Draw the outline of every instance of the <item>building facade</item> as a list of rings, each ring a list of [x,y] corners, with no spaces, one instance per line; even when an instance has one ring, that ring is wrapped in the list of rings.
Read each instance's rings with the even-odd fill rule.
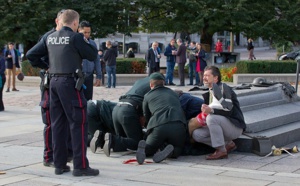
[[[125,54],[128,48],[133,48],[135,53],[146,53],[150,46],[152,42],[156,41],[159,42],[159,46],[163,52],[165,48],[169,43],[174,36],[174,33],[145,33],[141,32],[139,33],[131,33],[132,37],[125,36]],[[119,53],[122,54],[123,52],[123,44],[124,38],[123,34],[117,34],[113,35],[112,34],[105,38],[99,38],[95,39],[96,44],[97,42],[98,49],[106,49],[105,44],[106,40],[110,40],[114,42],[118,42],[119,46]],[[223,32],[219,32],[214,34],[213,38],[213,42],[211,45],[211,49],[214,50],[214,45],[219,38],[223,44],[223,51],[228,51],[228,47],[230,44],[230,32],[225,31]],[[234,36],[235,46],[246,47],[247,45],[247,38],[242,35],[244,34],[239,34],[238,43],[236,42],[237,36]],[[260,38],[254,41],[255,47],[260,47],[269,46],[269,41],[264,41]],[[200,34],[191,34],[190,37],[191,41],[200,42]],[[180,34],[177,34],[177,38],[178,38]]]

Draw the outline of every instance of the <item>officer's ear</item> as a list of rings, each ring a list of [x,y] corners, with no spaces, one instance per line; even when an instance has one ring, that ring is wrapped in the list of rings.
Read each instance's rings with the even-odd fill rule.
[[[153,89],[154,87],[154,85],[153,80],[150,80],[150,88]]]

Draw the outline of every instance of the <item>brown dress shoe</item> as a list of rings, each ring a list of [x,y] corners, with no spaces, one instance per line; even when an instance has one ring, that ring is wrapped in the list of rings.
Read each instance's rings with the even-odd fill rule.
[[[212,154],[208,155],[206,158],[206,160],[216,160],[221,159],[228,158],[228,156],[227,152],[224,152],[217,150]]]
[[[231,152],[237,149],[237,147],[233,141],[232,141],[225,146],[225,147],[227,151],[227,153]]]
[[[11,89],[7,88],[6,92],[10,92],[10,90]]]
[[[13,87],[12,91],[20,91],[18,89],[14,88]]]

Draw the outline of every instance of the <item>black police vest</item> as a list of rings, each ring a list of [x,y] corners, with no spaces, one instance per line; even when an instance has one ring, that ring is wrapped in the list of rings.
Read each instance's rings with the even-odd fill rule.
[[[49,59],[49,73],[52,74],[57,74],[74,73],[77,69],[81,69],[82,67],[82,59],[77,50],[75,47],[74,39],[76,34],[79,34],[74,32],[69,29],[62,28],[60,31],[55,32],[47,37],[47,43]]]

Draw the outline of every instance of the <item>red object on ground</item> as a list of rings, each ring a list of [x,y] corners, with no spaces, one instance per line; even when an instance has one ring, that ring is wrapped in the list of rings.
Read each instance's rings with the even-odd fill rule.
[[[137,162],[136,158],[131,158],[133,159],[125,160],[124,159],[123,164],[130,164],[137,163]],[[149,161],[145,160],[144,163],[153,163],[153,161]]]

